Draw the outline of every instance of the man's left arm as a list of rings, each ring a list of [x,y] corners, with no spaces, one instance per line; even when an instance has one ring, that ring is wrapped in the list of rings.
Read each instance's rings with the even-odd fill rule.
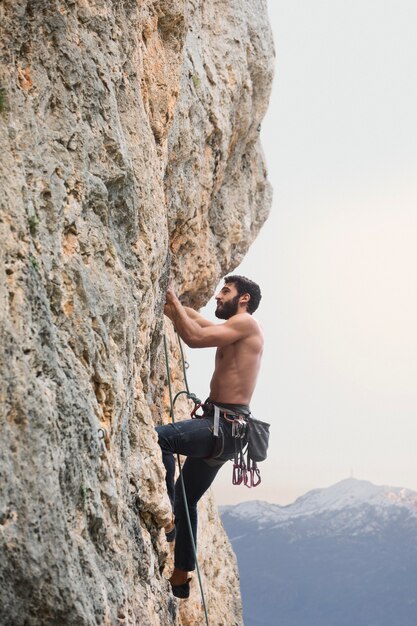
[[[222,347],[233,343],[241,339],[250,334],[253,330],[252,325],[256,322],[246,315],[238,315],[231,318],[225,323],[202,327],[188,316],[186,310],[175,295],[172,289],[168,289],[167,296],[167,303],[165,309],[165,313],[173,322],[178,333],[187,345],[192,348],[215,347]]]
[[[184,306],[184,309],[188,316],[190,318],[197,323],[200,327],[204,327],[216,325],[214,323],[210,321],[205,318],[199,313],[190,307]]]

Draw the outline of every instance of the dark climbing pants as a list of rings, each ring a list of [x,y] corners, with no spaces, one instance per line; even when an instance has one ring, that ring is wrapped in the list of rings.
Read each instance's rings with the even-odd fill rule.
[[[234,455],[235,446],[231,431],[231,423],[221,418],[221,428],[223,435],[224,448],[220,457],[213,460],[207,459],[212,453],[217,440],[213,434],[213,416],[195,419],[191,419],[157,427],[157,431],[165,468],[167,490],[175,516],[176,536],[174,566],[185,571],[191,571],[195,569],[195,559],[184,506],[182,487],[179,478],[174,486],[175,462],[174,454],[178,453],[187,457],[182,470],[192,530],[195,543],[197,543],[197,503],[212,483],[221,466]]]

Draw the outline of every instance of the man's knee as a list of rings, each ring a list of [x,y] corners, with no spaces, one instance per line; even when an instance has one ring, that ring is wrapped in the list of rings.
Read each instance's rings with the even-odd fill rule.
[[[163,425],[155,427],[156,432],[158,436],[158,443],[162,450],[171,451],[171,439],[173,435],[172,423],[167,425]]]

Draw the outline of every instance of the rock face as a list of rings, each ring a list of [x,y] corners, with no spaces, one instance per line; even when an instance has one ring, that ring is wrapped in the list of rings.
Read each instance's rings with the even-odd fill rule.
[[[272,75],[273,49],[264,0],[142,0],[4,0],[0,6],[0,139],[1,145],[0,248],[0,370],[0,483],[0,625],[136,625],[203,624],[201,605],[196,581],[189,602],[176,603],[165,580],[171,557],[161,529],[170,513],[154,425],[169,420],[162,340],[163,328],[167,330],[174,391],[183,387],[172,330],[163,317],[163,301],[170,271],[185,302],[199,308],[208,298],[219,278],[237,265],[266,218],[271,195],[259,143],[259,127],[267,105]],[[236,564],[210,495],[200,505],[199,555],[211,624],[230,626],[242,623]],[[187,401],[178,404],[178,417],[187,415]]]

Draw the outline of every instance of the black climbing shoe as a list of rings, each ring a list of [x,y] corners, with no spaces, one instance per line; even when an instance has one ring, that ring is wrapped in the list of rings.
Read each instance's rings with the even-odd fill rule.
[[[175,540],[176,536],[176,529],[175,524],[172,529],[168,532],[165,533],[165,537],[167,542],[172,542]]]
[[[183,599],[185,599],[189,597],[190,593],[190,584],[191,578],[188,578],[186,582],[180,585],[172,585],[172,583],[171,582],[172,591],[173,595],[178,598]]]
[[[168,542],[172,542],[175,540],[176,534],[176,532],[175,519],[173,514],[171,519],[172,529],[167,532],[165,529],[165,533],[166,541]]]

